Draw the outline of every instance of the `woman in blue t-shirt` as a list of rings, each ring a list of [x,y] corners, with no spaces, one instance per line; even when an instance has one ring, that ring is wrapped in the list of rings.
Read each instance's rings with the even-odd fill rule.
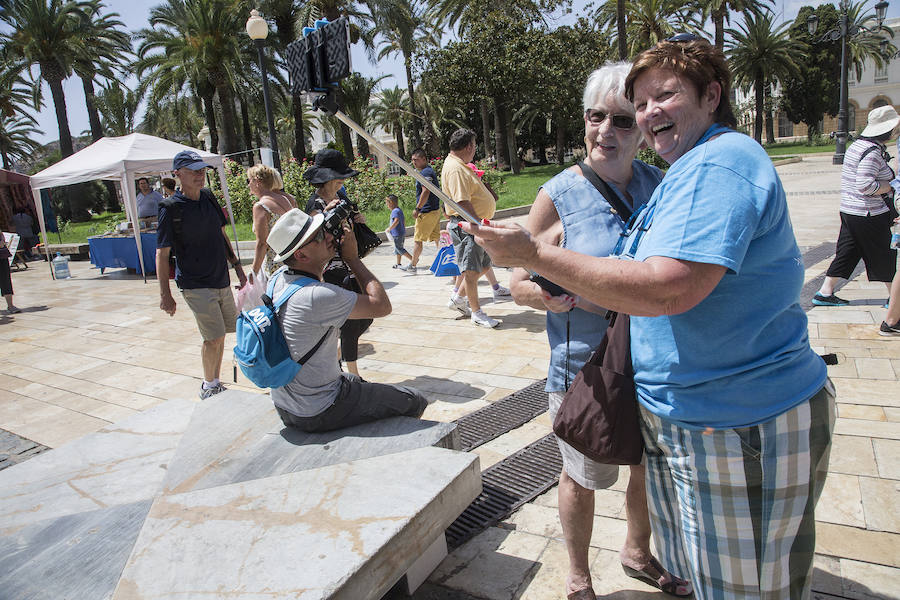
[[[814,508],[825,481],[834,422],[834,393],[823,362],[810,348],[805,314],[797,302],[805,273],[789,218],[784,190],[769,158],[757,142],[733,130],[736,122],[729,103],[730,74],[722,52],[693,34],[680,34],[639,55],[626,81],[626,95],[634,101],[637,123],[646,140],[671,166],[644,209],[637,216],[619,258],[591,258],[541,241],[514,227],[469,227],[497,264],[524,266],[596,304],[631,315],[631,350],[646,449],[647,490],[653,527],[663,566],[691,578],[697,598],[805,598],[809,595],[815,540]]]

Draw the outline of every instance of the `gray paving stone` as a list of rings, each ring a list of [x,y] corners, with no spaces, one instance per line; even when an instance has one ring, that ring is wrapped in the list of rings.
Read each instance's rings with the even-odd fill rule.
[[[283,425],[268,395],[229,390],[215,396],[197,408],[170,464],[163,485],[164,493],[179,493],[278,475],[429,446],[458,449],[459,445],[455,424],[400,417],[392,418],[326,433],[309,434]]]
[[[111,597],[151,505],[150,499],[139,502],[42,521],[29,526],[12,535],[0,539],[0,598],[20,600],[103,600]]]

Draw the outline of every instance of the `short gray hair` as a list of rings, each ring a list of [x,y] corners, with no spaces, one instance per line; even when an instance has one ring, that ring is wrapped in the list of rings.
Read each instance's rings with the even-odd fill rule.
[[[586,81],[583,97],[584,110],[594,108],[598,99],[605,99],[612,94],[623,107],[632,108],[633,104],[625,95],[625,81],[632,67],[630,62],[622,61],[620,62],[609,62],[592,72]]]

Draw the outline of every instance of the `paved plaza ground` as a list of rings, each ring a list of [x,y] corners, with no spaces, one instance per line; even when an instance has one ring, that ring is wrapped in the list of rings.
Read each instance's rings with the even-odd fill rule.
[[[197,400],[200,373],[199,338],[191,313],[181,300],[174,318],[159,311],[157,282],[109,268],[104,276],[87,262],[72,262],[72,280],[52,281],[46,264],[30,263],[31,269],[14,273],[15,301],[23,313],[0,318],[0,428],[53,449],[170,399]],[[848,284],[839,295],[852,301],[848,307],[810,309],[809,333],[815,350],[837,354],[839,363],[828,368],[838,392],[838,417],[829,477],[817,513],[817,557],[814,588],[816,598],[900,598],[900,339],[877,335],[887,293],[883,284],[868,283],[864,274]],[[413,276],[391,269],[393,258],[383,246],[365,261],[386,286],[394,307],[392,315],[377,321],[362,338],[359,365],[366,380],[417,386],[431,401],[424,418],[451,422],[546,376],[548,356],[543,313],[510,302],[484,301],[484,311],[502,322],[497,330],[478,328],[445,306],[450,286],[426,272]],[[548,600],[562,597],[567,561],[558,518],[555,487],[452,552],[415,596],[422,599]],[[814,156],[778,168],[785,186],[798,243],[806,250],[837,239],[840,168],[832,165],[830,156]],[[623,575],[616,554],[624,538],[624,494],[628,470],[623,468],[619,482],[611,489],[598,492],[591,555],[594,586],[600,597],[618,600],[665,597],[660,593]],[[546,414],[476,449],[484,469],[551,432]],[[231,336],[227,337],[222,379],[231,387],[256,390],[239,376],[232,384]],[[831,258],[829,254],[807,269],[807,281],[821,277]],[[434,248],[427,248],[421,264],[430,263]],[[509,272],[496,269],[502,283],[508,283]],[[489,287],[481,285],[481,299],[490,299]]]

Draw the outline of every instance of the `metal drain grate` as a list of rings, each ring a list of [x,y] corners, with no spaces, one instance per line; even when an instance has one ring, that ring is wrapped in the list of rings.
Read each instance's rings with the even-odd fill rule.
[[[833,256],[835,252],[835,243],[831,242],[824,242],[819,245],[807,248],[802,255],[805,270],[806,269]]]
[[[487,406],[461,418],[456,421],[461,443],[461,451],[468,451],[528,422],[537,416],[548,410],[548,394],[544,389],[547,379],[542,379]]]
[[[457,547],[486,528],[494,525],[519,507],[556,484],[562,467],[562,461],[554,434],[549,434],[482,472],[483,491],[451,525],[446,531],[447,544],[451,549]]]
[[[21,463],[36,455],[49,449],[49,448],[31,440],[22,437],[5,430],[0,429],[0,470]]]

